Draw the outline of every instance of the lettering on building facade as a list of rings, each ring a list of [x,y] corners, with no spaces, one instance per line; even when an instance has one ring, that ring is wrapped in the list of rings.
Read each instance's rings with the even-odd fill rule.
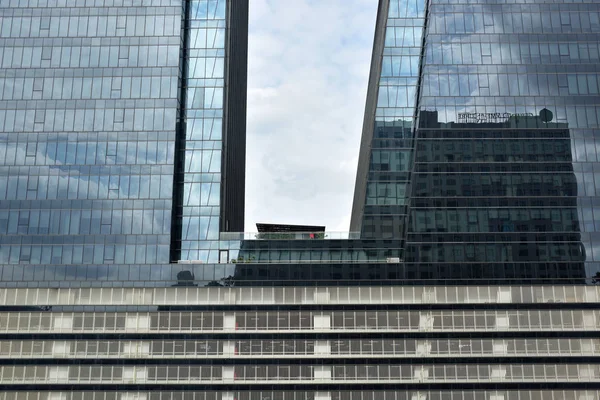
[[[459,122],[466,122],[466,121],[479,123],[490,122],[496,122],[499,120],[507,120],[513,117],[532,117],[535,115],[532,113],[459,113],[458,118]]]

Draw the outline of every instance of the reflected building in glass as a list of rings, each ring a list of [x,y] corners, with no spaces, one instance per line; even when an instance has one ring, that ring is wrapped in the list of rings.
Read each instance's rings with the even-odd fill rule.
[[[415,145],[415,160],[411,182],[410,225],[407,230],[404,262],[416,278],[431,279],[442,276],[447,279],[503,279],[523,282],[532,280],[538,283],[560,280],[584,281],[586,252],[583,245],[577,205],[578,188],[571,148],[572,139],[568,124],[552,122],[553,113],[544,108],[538,114],[482,113],[460,113],[458,122],[440,123],[438,111],[420,111]]]
[[[351,229],[364,237],[395,238],[403,241],[403,262],[414,278],[505,279],[573,279],[593,275],[599,270],[596,255],[600,236],[594,213],[600,201],[596,187],[599,175],[595,139],[599,132],[600,102],[598,75],[600,25],[598,19],[598,5],[583,2],[533,1],[510,4],[495,0],[466,4],[448,0],[418,1],[381,1],[352,216]]]

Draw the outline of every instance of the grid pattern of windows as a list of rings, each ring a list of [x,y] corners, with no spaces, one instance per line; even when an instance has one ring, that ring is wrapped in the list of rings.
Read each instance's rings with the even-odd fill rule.
[[[488,305],[525,304],[548,305],[547,303],[566,303],[595,304],[600,300],[600,287],[596,286],[458,286],[394,286],[318,287],[211,287],[206,287],[128,288],[121,287],[60,289],[36,288],[10,288],[0,290],[0,306],[36,306],[40,304],[47,306],[144,306],[148,305],[173,306],[179,305],[200,306],[212,306],[235,305],[243,306],[262,305],[371,305],[375,306],[388,305],[448,305],[453,304]]]
[[[219,262],[218,254],[223,172],[225,85],[227,70],[227,19],[232,18],[228,0],[158,1],[138,5],[126,0],[87,2],[68,0],[39,3],[31,1],[1,4],[0,38],[0,264],[38,265],[99,265],[164,264],[181,259]],[[234,101],[246,91],[237,88],[242,82],[234,82]],[[231,182],[240,180],[235,176],[237,165],[229,166]],[[213,250],[207,249],[206,240],[214,241]],[[232,118],[246,118],[235,114],[243,110],[231,111]],[[231,223],[237,226],[239,217],[231,217]],[[245,21],[238,21],[241,32]]]
[[[595,275],[598,270],[597,233],[594,214],[598,201],[595,185],[598,168],[594,137],[598,134],[600,112],[598,46],[600,32],[598,3],[529,0],[509,3],[496,1],[468,4],[445,0],[435,0],[429,4],[421,77],[413,172],[411,179],[411,207],[405,260],[424,276],[435,276],[451,270],[465,277],[476,276],[485,278],[501,270],[506,277],[582,278]]]
[[[362,287],[218,288],[182,287],[164,288],[2,289],[0,298],[0,383],[4,391],[29,390],[32,385],[47,385],[41,392],[66,388],[88,391],[84,397],[102,396],[100,386],[123,389],[132,385],[141,391],[160,384],[160,390],[185,390],[200,385],[218,390],[220,400],[231,400],[232,396],[254,396],[252,388],[266,384],[281,397],[296,384],[310,386],[297,388],[296,396],[325,400],[348,398],[344,391],[353,385],[368,385],[375,393],[397,383],[413,385],[415,391],[435,398],[437,385],[456,384],[456,397],[469,399],[475,387],[520,384],[511,397],[503,390],[501,398],[534,399],[541,393],[556,399],[559,392],[538,392],[550,384],[568,383],[573,391],[568,396],[579,395],[600,381],[600,345],[596,333],[600,328],[597,287],[578,286],[428,286]],[[86,307],[86,311],[67,312],[68,307]],[[382,395],[403,398],[405,391]],[[54,390],[48,400],[65,397]],[[235,304],[251,306],[253,310],[240,310]],[[292,309],[298,305],[312,305],[311,309]],[[224,310],[209,307],[210,299]],[[127,308],[129,312],[114,312],[115,307]],[[22,391],[25,398],[38,396]],[[147,398],[147,394],[137,393],[136,398]]]
[[[86,2],[68,0],[42,2],[32,1],[2,2],[0,24],[0,264],[40,265],[165,263],[169,261],[169,247],[174,147],[179,79],[179,58],[182,12],[177,2],[159,0],[140,7],[123,0],[110,1],[110,8],[101,1]]]
[[[78,391],[58,392],[21,392],[7,391],[0,394],[0,400],[50,400],[54,399],[67,400],[190,400],[229,400],[234,398],[242,400],[261,400],[267,398],[277,400],[316,400],[320,399],[345,400],[480,400],[589,400],[599,398],[600,392],[595,390],[525,390],[521,391],[505,390],[450,390],[446,391],[432,390],[398,391],[393,390],[347,391],[323,391],[259,390],[237,392],[211,391],[169,391],[153,390],[148,392],[138,391],[121,392],[107,391],[82,392]]]
[[[508,279],[544,278],[557,279],[592,277],[600,270],[600,261],[597,211],[599,163],[596,147],[600,117],[599,8],[595,2],[548,0],[458,2],[454,0],[437,0],[428,2],[387,0],[380,2],[380,23],[378,27],[358,174],[352,227],[361,227],[363,237],[391,237],[407,240],[402,257],[414,278],[440,277],[489,279],[501,273]]]
[[[600,383],[598,288],[584,285],[584,262],[598,257],[593,248],[595,179],[598,77],[598,10],[593,3],[524,0],[520,3],[432,0],[393,0],[381,0],[382,28],[372,139],[367,162],[363,234],[372,238],[357,250],[351,241],[290,243],[286,241],[218,242],[224,202],[223,186],[230,124],[226,122],[231,57],[226,53],[234,0],[88,0],[0,0],[0,273],[6,289],[0,289],[0,400],[458,400],[596,400]],[[493,270],[493,278],[521,271],[526,277],[571,279],[562,286],[529,287],[465,286],[359,286],[360,281],[419,277],[486,278],[482,271]],[[515,264],[485,269],[477,261],[545,261],[532,271]],[[384,240],[410,229],[409,252],[400,255],[398,241]],[[293,287],[342,278],[352,279],[354,286]],[[286,287],[265,287],[271,277],[297,281]],[[252,260],[286,263],[268,268]],[[168,265],[180,258],[190,264]],[[324,271],[322,260],[335,265]],[[516,32],[520,40],[504,40]]]
[[[324,382],[366,382],[373,381],[379,383],[427,383],[501,381],[506,383],[517,382],[600,382],[600,365],[578,364],[494,364],[460,365],[439,364],[433,365],[332,365],[323,366],[303,365],[242,365],[238,364],[233,367],[223,366],[190,365],[162,366],[146,364],[132,367],[111,365],[96,366],[88,365],[66,366],[0,366],[0,384],[13,385],[25,383],[48,384],[72,383],[76,384],[95,383],[147,383],[184,383],[209,382],[214,384],[295,382],[299,383]]]
[[[520,357],[524,356],[539,357],[575,357],[600,355],[600,339],[544,338],[494,339],[341,339],[305,340],[283,339],[207,340],[142,340],[138,341],[116,340],[65,340],[61,341],[43,340],[0,341],[0,357],[15,359],[60,358],[94,359],[99,358],[121,359],[126,358],[165,359],[175,358],[182,359],[203,359],[209,356],[216,358],[261,358],[265,357],[292,358],[313,358],[317,355],[322,358],[338,358],[342,356],[357,358],[380,357],[391,358],[484,357]]]
[[[425,0],[390,0],[388,5],[382,54],[373,55],[382,58],[377,101],[369,158],[368,171],[358,171],[367,175],[364,205],[364,216],[362,220],[362,237],[397,237],[404,229],[406,222],[407,189],[410,167],[412,160],[412,133],[414,112],[416,104],[422,38],[425,19]]]
[[[570,331],[594,331],[599,327],[600,310],[542,310],[486,311],[454,310],[450,311],[334,311],[330,312],[286,311],[206,312],[140,312],[118,313],[109,312],[63,313],[24,312],[0,313],[0,333],[67,332],[166,332],[228,332],[232,331],[269,332],[353,331],[358,332],[461,332]]]
[[[203,262],[218,262],[218,250],[208,251],[207,241],[219,241],[223,138],[224,97],[227,2],[226,0],[193,0],[188,3],[188,24],[186,34],[189,42],[185,62],[188,73],[185,90],[186,106],[184,126],[185,134],[185,147],[179,150],[183,155],[183,191],[181,212],[182,230],[180,247],[182,260],[199,260]]]

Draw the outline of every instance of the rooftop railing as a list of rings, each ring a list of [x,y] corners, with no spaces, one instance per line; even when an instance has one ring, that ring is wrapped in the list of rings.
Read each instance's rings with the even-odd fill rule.
[[[360,239],[360,232],[222,232],[220,235],[220,240],[224,241],[247,240],[339,240]]]

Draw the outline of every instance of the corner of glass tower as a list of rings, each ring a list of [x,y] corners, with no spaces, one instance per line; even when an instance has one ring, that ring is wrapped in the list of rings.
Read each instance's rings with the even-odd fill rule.
[[[173,221],[171,239],[171,261],[216,261],[216,252],[210,244],[219,241],[221,232],[239,232],[244,230],[247,75],[249,0],[194,0],[184,3],[184,25],[182,29],[182,41],[180,93],[175,158],[175,182],[173,196]]]
[[[364,120],[350,228],[352,232],[361,232],[362,237],[375,237],[398,238],[402,236],[406,227],[409,175],[412,160],[413,130],[415,124],[419,79],[419,68],[422,51],[422,39],[425,23],[425,0],[381,0],[379,4]]]
[[[220,232],[243,230],[244,204],[248,7],[248,0],[135,1],[117,0],[111,2],[66,0],[62,1],[0,2],[0,274],[3,280],[57,281],[114,279],[118,276],[133,280],[171,276],[172,264],[181,260],[206,262],[217,261]]]
[[[403,270],[409,275],[422,278],[534,280],[541,283],[556,280],[581,283],[598,273],[598,197],[599,154],[596,139],[600,120],[598,66],[598,44],[600,28],[597,3],[527,0],[527,9],[501,1],[488,1],[466,4],[448,0],[380,0],[350,230],[360,231],[363,238],[395,238],[403,241]]]

